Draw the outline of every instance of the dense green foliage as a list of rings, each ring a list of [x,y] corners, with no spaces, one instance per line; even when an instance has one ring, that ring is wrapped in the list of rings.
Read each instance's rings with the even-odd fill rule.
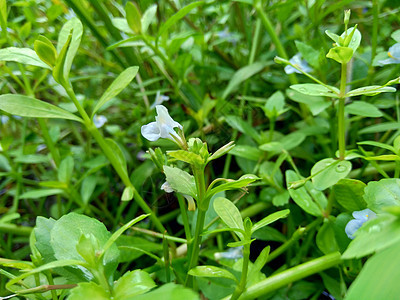
[[[396,86],[400,81],[400,37],[398,9],[391,1],[269,1],[265,0],[205,1],[48,0],[34,1],[0,0],[0,234],[0,297],[24,297],[31,299],[274,299],[398,299],[400,260],[400,111]]]

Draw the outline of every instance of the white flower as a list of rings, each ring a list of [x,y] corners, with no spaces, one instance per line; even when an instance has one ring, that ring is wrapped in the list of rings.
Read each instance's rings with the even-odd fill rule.
[[[307,73],[312,71],[312,68],[309,67],[307,62],[306,61],[301,59],[301,55],[302,54],[298,53],[290,59],[289,58],[289,62],[296,66],[302,70]],[[297,73],[302,74],[300,71],[289,65],[287,65],[284,69],[285,73],[288,74]]]
[[[161,105],[164,101],[168,101],[169,99],[169,97],[164,95],[161,95],[159,90],[158,92],[157,90],[156,97],[154,102],[150,107],[150,109],[152,109],[156,107],[157,105]]]
[[[95,114],[93,118],[94,126],[95,124],[96,128],[100,128],[108,121],[106,117],[102,115],[97,115]]]
[[[214,253],[214,257],[216,260],[220,260],[222,258],[236,260],[243,258],[243,246],[238,246],[240,247],[234,247],[225,252],[218,252]]]
[[[174,191],[170,184],[167,181],[163,183],[161,187],[161,189],[165,191],[166,193],[170,193],[174,192]]]
[[[175,142],[182,143],[182,141],[180,137],[174,129],[174,128],[179,127],[177,128],[182,129],[182,125],[172,119],[168,112],[167,108],[162,105],[156,105],[157,116],[154,118],[157,120],[141,127],[141,133],[147,140],[151,141],[155,141],[161,138],[166,138],[171,140]]]
[[[188,210],[191,211],[195,211],[196,207],[195,201],[194,200],[191,196],[184,194],[181,195],[187,200],[188,204]],[[161,189],[165,191],[167,193],[171,193],[175,191],[167,181],[162,184]]]

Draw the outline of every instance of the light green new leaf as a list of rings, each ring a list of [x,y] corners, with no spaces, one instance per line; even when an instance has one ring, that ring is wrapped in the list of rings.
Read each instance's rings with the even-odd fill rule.
[[[48,103],[37,99],[22,95],[14,94],[5,94],[0,96],[0,110],[3,110],[8,113],[24,117],[49,118],[56,118],[72,120],[77,121],[83,123],[83,120],[75,115],[72,114],[67,111]]]
[[[114,299],[127,300],[131,299],[135,299],[134,297],[138,295],[143,294],[150,290],[156,286],[155,282],[153,280],[147,272],[140,270],[135,270],[130,272],[126,272],[114,285],[113,289],[113,293]]]
[[[196,199],[197,197],[196,187],[194,177],[188,173],[178,168],[166,166],[164,166],[164,172],[166,176],[167,181],[174,190],[182,194],[191,196],[192,197]]]
[[[368,86],[366,87],[358,88],[350,91],[344,96],[349,97],[351,97],[361,95],[369,96],[373,96],[384,92],[396,92],[396,89],[392,87],[383,86],[385,87],[379,86]]]
[[[100,300],[109,300],[111,299],[111,295],[101,286],[93,282],[83,282],[78,284],[78,286],[72,289],[68,299],[71,300],[93,299]]]
[[[111,19],[112,24],[119,30],[126,33],[130,34],[134,34],[134,33],[131,28],[130,28],[126,19],[125,18],[117,17]],[[109,48],[106,49],[109,50]]]
[[[331,158],[327,158],[319,161],[315,164],[311,170],[312,180],[316,189],[321,190],[321,191],[326,189],[337,183],[340,179],[344,178],[348,175],[352,168],[352,165],[350,161],[344,161],[336,160]]]
[[[303,94],[314,96],[323,96],[335,98],[339,98],[339,95],[340,91],[335,87],[331,86],[327,87],[319,84],[307,83],[309,84],[299,84],[291,85],[290,88]]]
[[[129,201],[133,199],[134,195],[134,188],[129,186],[124,189],[121,197],[121,201]]]
[[[61,182],[67,183],[67,185],[70,181],[73,173],[74,164],[74,161],[72,157],[70,156],[69,156],[62,160],[58,169],[58,180]]]
[[[0,0],[0,25],[3,31],[7,29],[7,5],[6,0]]]
[[[288,209],[284,209],[286,210],[279,211],[272,214],[264,218],[255,224],[253,226],[251,230],[252,234],[253,233],[259,229],[272,223],[278,220],[279,219],[287,217],[287,216],[290,212],[290,210]]]
[[[137,7],[134,3],[130,2],[127,2],[125,7],[126,15],[127,22],[131,30],[136,34],[141,32],[142,25],[141,24],[141,16],[139,11]]]
[[[92,118],[96,112],[105,104],[110,100],[118,95],[121,91],[127,87],[130,82],[134,79],[139,69],[139,67],[135,66],[128,68],[121,73],[111,84],[104,93],[100,99],[97,103],[92,113]]]
[[[232,273],[225,269],[220,268],[215,266],[208,265],[206,266],[198,266],[190,270],[187,274],[198,277],[212,277],[225,278],[230,279],[236,282],[238,282],[236,278]]]
[[[29,65],[37,66],[43,68],[48,69],[52,69],[48,65],[41,60],[34,50],[33,50],[29,48],[25,48],[7,47],[9,48],[0,49],[0,61],[11,61]]]
[[[397,299],[400,294],[400,286],[398,280],[400,277],[400,243],[398,243],[385,250],[378,252],[367,261],[357,278],[352,284],[346,296],[345,300],[374,299]]]
[[[195,153],[183,150],[177,150],[175,151],[168,151],[167,154],[172,157],[178,160],[186,162],[190,164],[198,165],[202,165],[205,163],[204,159],[201,158],[201,156]]]
[[[206,198],[210,198],[214,195],[220,192],[228,190],[240,189],[259,179],[260,178],[252,174],[247,174],[242,176],[237,180],[232,180],[224,179],[225,183],[221,184],[216,187],[213,188],[215,181],[210,185],[208,189],[206,194]]]
[[[186,6],[181,9],[167,20],[166,22],[162,24],[158,33],[158,37],[163,35],[169,28],[181,19],[185,17],[189,12],[195,8],[204,4],[204,1],[198,1],[190,4]]]
[[[71,40],[66,55],[65,62],[63,66],[63,74],[65,79],[67,80],[69,75],[73,60],[76,54],[80,44],[83,32],[83,27],[81,21],[75,17],[71,19],[66,23],[65,23],[60,32],[58,37],[57,52],[60,53],[62,49],[67,42],[70,34],[72,30]]]
[[[144,34],[147,30],[149,26],[155,19],[157,11],[157,4],[152,4],[154,5],[150,5],[144,13],[141,20],[142,31]]]
[[[381,111],[375,106],[372,104],[362,101],[357,101],[350,104],[345,107],[345,111],[348,113],[355,115],[367,117],[380,117],[383,115]]]
[[[236,228],[240,229],[244,231],[243,221],[240,213],[237,207],[229,200],[223,197],[218,197],[213,201],[213,206],[215,211],[221,219],[228,227],[232,228]],[[239,232],[237,232],[238,236],[242,239],[243,239],[243,234]]]
[[[327,57],[333,59],[339,63],[343,64],[347,64],[351,59],[354,53],[352,49],[348,47],[333,47],[335,48],[331,48],[326,56]]]
[[[235,72],[235,73],[232,77],[228,85],[224,91],[222,97],[224,99],[232,92],[239,87],[240,84],[244,81],[263,70],[266,66],[267,64],[264,62],[256,62],[252,64],[244,67]]]

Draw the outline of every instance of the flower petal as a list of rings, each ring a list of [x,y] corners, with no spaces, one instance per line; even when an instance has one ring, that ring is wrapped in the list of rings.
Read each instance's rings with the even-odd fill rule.
[[[152,122],[150,123],[142,126],[141,129],[141,133],[143,137],[150,141],[155,141],[159,139],[160,137],[160,130],[158,126],[157,127],[157,122]]]
[[[356,219],[352,219],[354,220],[349,221],[346,226],[345,228],[345,232],[350,239],[354,239],[354,233],[362,226],[364,222],[362,220]]]
[[[365,210],[358,211],[354,211],[352,214],[354,218],[358,220],[363,220],[361,221],[366,222],[368,220],[370,215],[375,215],[375,213],[369,209],[363,209]]]
[[[169,114],[167,109],[165,106],[161,105],[157,105],[156,108],[157,113],[156,120],[157,124],[158,122],[159,127],[161,127],[161,125],[166,125],[172,128],[178,127],[178,128],[182,129],[182,126],[177,122],[173,120]]]
[[[174,192],[174,191],[170,184],[167,181],[163,183],[161,187],[161,189],[165,191],[166,193],[170,193]]]

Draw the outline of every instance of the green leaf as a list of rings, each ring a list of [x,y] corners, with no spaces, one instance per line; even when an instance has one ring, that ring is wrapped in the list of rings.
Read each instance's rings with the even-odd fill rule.
[[[82,200],[84,204],[88,204],[91,197],[95,189],[97,182],[97,176],[91,175],[93,176],[88,176],[82,181],[80,193],[81,193]]]
[[[319,161],[315,164],[311,170],[312,180],[316,189],[321,190],[321,191],[326,189],[337,183],[340,179],[344,178],[348,175],[351,170],[352,166],[350,161],[344,161],[336,160],[331,158],[327,158]]]
[[[252,234],[253,233],[259,229],[272,223],[282,218],[286,218],[290,212],[289,208],[284,210],[273,213],[270,215],[264,218],[255,224],[253,226],[251,230]]]
[[[372,96],[385,92],[396,92],[396,88],[384,86],[368,86],[360,88],[359,88],[352,90],[347,93],[346,93],[345,97],[352,97],[360,95],[371,96]]]
[[[362,101],[357,101],[350,104],[345,107],[346,112],[355,115],[367,117],[379,117],[383,116],[382,112],[375,106],[372,104]]]
[[[257,272],[261,272],[262,269],[265,265],[267,263],[270,251],[270,246],[266,246],[261,252],[254,263],[252,268],[251,271],[256,273]]]
[[[121,201],[129,201],[133,199],[134,195],[134,188],[132,187],[126,187],[123,192],[121,197]]]
[[[363,145],[369,145],[382,148],[390,151],[394,153],[396,153],[395,148],[392,146],[387,144],[374,141],[362,141],[364,142],[359,142],[356,144]]]
[[[345,299],[348,300],[371,299],[396,299],[400,293],[400,286],[397,279],[400,278],[400,243],[397,243],[389,248],[377,253],[369,259],[368,259],[360,273],[349,289]]]
[[[258,149],[254,147],[247,145],[236,145],[231,151],[230,149],[230,154],[240,157],[255,161],[258,161],[262,155],[262,152]]]
[[[126,159],[120,147],[114,140],[110,138],[107,138],[105,139],[108,145],[111,149],[114,156],[114,157],[123,170],[124,174],[125,172],[125,177],[128,177],[128,175]]]
[[[251,137],[258,143],[261,139],[260,134],[255,130],[253,126],[247,122],[241,117],[232,115],[228,115],[227,117],[226,115],[226,122],[233,128]]]
[[[332,187],[333,192],[336,200],[342,207],[351,212],[355,211],[359,211],[367,208],[367,205],[363,198],[364,192],[364,188],[367,186],[361,181],[353,179],[342,179]]]
[[[319,228],[316,238],[316,243],[318,247],[325,255],[339,250],[335,237],[335,233],[333,228],[333,224],[330,220],[324,219],[326,220],[323,225]]]
[[[243,240],[236,242],[231,242],[227,244],[228,247],[237,248],[235,247],[240,247],[245,245],[250,244],[254,241],[256,240],[254,239],[250,240],[246,239],[244,240]],[[239,236],[239,232],[236,231],[238,234]]]
[[[141,20],[142,32],[145,34],[150,24],[155,20],[157,11],[157,4],[153,4],[148,7],[144,13]]]
[[[349,259],[362,257],[387,248],[396,243],[400,242],[400,220],[395,216],[387,214],[379,215],[375,218],[369,220],[360,227],[355,234],[355,239],[350,244],[342,256],[343,259]]]
[[[136,296],[133,300],[153,300],[157,299],[168,300],[198,300],[200,299],[199,295],[190,289],[174,283],[167,283],[156,289],[145,294]]]
[[[79,283],[78,286],[72,289],[68,298],[70,300],[95,299],[98,300],[108,300],[112,299],[108,292],[104,290],[105,289],[101,286],[93,282],[82,282],[84,283]]]
[[[69,213],[69,214],[62,216],[54,225],[51,231],[51,238],[50,242],[53,249],[55,257],[59,260],[68,260],[70,259],[83,261],[83,259],[77,250],[76,246],[77,246],[82,234],[91,234],[98,240],[100,248],[104,247],[112,235],[107,230],[103,223],[93,218],[75,213]],[[109,249],[105,253],[102,260],[107,278],[112,278],[118,265],[119,251],[116,245],[112,244]],[[93,256],[97,255],[93,252]]]
[[[66,53],[65,62],[62,67],[64,79],[68,80],[69,75],[73,60],[76,54],[80,44],[83,32],[83,27],[81,22],[78,18],[74,17],[66,22],[62,28],[60,32],[58,38],[57,51],[60,55],[60,53],[65,44],[68,44],[69,36],[72,30],[71,42],[70,40],[68,49]]]
[[[134,34],[134,33],[131,28],[130,28],[126,19],[127,18],[116,17],[115,18],[111,18],[111,21],[114,26],[119,30],[126,33],[130,34]],[[109,50],[109,48],[106,49]]]
[[[299,84],[291,85],[290,88],[303,94],[314,96],[324,96],[328,97],[339,98],[339,95],[340,91],[335,87],[331,86],[327,87],[319,84],[308,83],[306,84]]]
[[[227,144],[223,146],[216,151],[207,159],[207,163],[220,157],[226,154],[231,151],[231,150],[235,148],[235,146],[234,141],[232,141]]]
[[[5,0],[0,0],[0,23],[2,30],[6,31],[7,29],[7,1]]]
[[[104,246],[102,250],[106,251],[113,246],[115,242],[122,234],[124,232],[132,226],[137,223],[149,216],[151,214],[147,214],[145,215],[141,215],[135,218],[124,225],[120,228],[114,233],[112,235],[107,241]]]
[[[163,22],[158,33],[158,37],[162,36],[169,28],[181,19],[185,17],[189,12],[195,8],[204,4],[204,1],[198,1],[190,4],[186,6],[181,9],[167,20],[164,24]]]
[[[320,191],[315,189],[313,184],[308,181],[302,187],[295,189],[289,189],[289,193],[292,198],[298,206],[299,206],[306,212],[312,215],[317,217],[322,216],[327,204],[327,200],[324,194]],[[299,176],[292,170],[286,170],[286,176],[287,186],[289,186],[291,182],[294,182],[303,179]]]
[[[382,211],[383,208],[387,206],[396,206],[400,205],[400,179],[394,178],[390,178],[388,179],[382,179],[379,181],[370,181],[364,191],[365,191],[364,198],[367,204],[370,209],[376,212]]]
[[[93,110],[92,115],[92,119],[94,115],[104,104],[105,104],[113,98],[117,96],[121,91],[127,87],[130,82],[134,79],[139,69],[139,67],[135,66],[128,68],[121,73],[111,84],[104,93],[98,102]]]
[[[214,201],[213,206],[215,211],[221,219],[228,227],[232,228],[236,228],[240,229],[244,231],[243,221],[240,213],[237,207],[229,200],[223,197],[217,197]],[[243,240],[243,234],[239,232],[238,233],[239,237]]]
[[[284,108],[285,104],[285,100],[284,95],[281,91],[277,91],[268,98],[266,103],[263,108],[263,109],[265,113],[269,119],[272,119],[277,117],[286,111]]]
[[[332,31],[326,30],[325,33],[337,44],[339,44],[339,36],[337,34],[330,32]]]
[[[69,183],[72,177],[74,165],[74,161],[72,157],[70,156],[69,156],[62,160],[58,169],[58,179],[60,182]]]
[[[201,166],[204,165],[205,161],[203,160],[201,156],[195,153],[183,150],[179,150],[175,151],[168,151],[167,154],[172,157],[178,160],[186,162],[190,164]]]
[[[0,49],[0,61],[11,61],[29,65],[37,66],[43,68],[47,69],[51,69],[47,64],[42,61],[36,53],[36,52],[31,49],[27,48],[26,48],[7,47],[9,48]]]
[[[347,64],[351,59],[354,53],[352,48],[348,47],[333,47],[335,48],[331,48],[326,56],[327,57],[333,59],[339,63],[343,64]]]
[[[173,189],[179,193],[183,194],[188,195],[196,199],[197,198],[197,194],[195,182],[194,177],[188,173],[178,168],[166,166],[164,166],[164,172],[166,176],[167,181]]]
[[[57,52],[51,41],[44,36],[39,36],[37,40],[34,43],[34,47],[35,51],[42,61],[44,62],[52,68],[55,64],[57,55]]]
[[[65,43],[58,55],[54,66],[52,74],[55,81],[63,86],[67,86],[69,84],[68,79],[68,77],[65,77],[64,72],[64,68],[66,60],[68,48],[71,42],[72,36],[72,34],[69,34],[68,38]]]
[[[220,268],[215,266],[207,265],[209,266],[198,266],[192,269],[188,272],[188,274],[196,277],[214,277],[231,279],[237,283],[238,282],[236,278],[232,273],[225,269]]]
[[[356,28],[354,27],[352,27],[347,29],[347,32],[343,32],[341,36],[339,36],[343,39],[345,39],[346,36],[351,39],[348,44],[349,45],[342,45],[339,43],[337,43],[341,46],[345,46],[350,48],[354,51],[352,52],[355,53],[359,46],[362,38],[360,31]],[[351,36],[349,35],[354,34]]]
[[[316,50],[312,47],[304,43],[299,41],[295,41],[296,46],[299,51],[304,59],[314,68],[317,69],[320,67],[320,51]]]
[[[31,190],[24,193],[18,198],[22,199],[38,199],[50,196],[64,193],[64,190],[60,189],[40,189],[36,190]]]
[[[303,103],[307,105],[309,108],[312,114],[315,116],[319,114],[332,104],[330,100],[320,96],[314,96],[306,95],[288,88],[286,91],[286,95],[292,100],[299,103]]]
[[[252,64],[244,67],[235,72],[235,73],[230,80],[228,85],[224,91],[222,95],[223,100],[224,99],[231,93],[238,88],[240,84],[259,72],[263,70],[267,65],[265,62],[256,62]]]
[[[139,11],[137,7],[134,3],[130,2],[127,2],[125,7],[126,17],[127,22],[132,31],[137,34],[141,32],[142,27],[141,20],[141,16]]]
[[[153,280],[147,272],[140,270],[134,270],[136,271],[127,272],[120,278],[115,283],[113,289],[113,293],[114,299],[123,300],[136,299],[135,297],[139,295],[143,294],[147,292],[156,286],[155,282]]]

